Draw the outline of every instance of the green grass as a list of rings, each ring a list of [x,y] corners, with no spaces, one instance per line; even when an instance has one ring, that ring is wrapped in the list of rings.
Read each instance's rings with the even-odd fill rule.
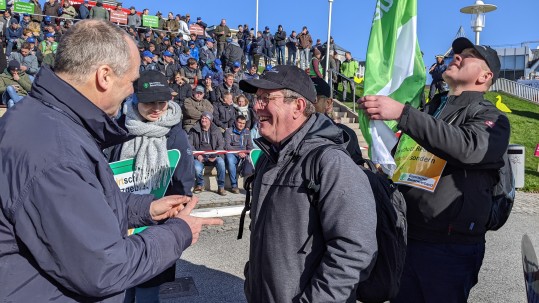
[[[508,106],[513,112],[507,114],[511,124],[511,136],[510,143],[525,146],[525,185],[521,190],[527,192],[539,192],[539,157],[534,156],[535,149],[539,141],[539,104],[533,103],[501,93],[493,92],[488,92],[484,97],[495,104],[497,95],[502,96],[502,102]],[[350,108],[353,108],[353,102],[345,102],[344,104]],[[357,92],[363,90],[358,87],[356,93],[357,97],[362,96]]]

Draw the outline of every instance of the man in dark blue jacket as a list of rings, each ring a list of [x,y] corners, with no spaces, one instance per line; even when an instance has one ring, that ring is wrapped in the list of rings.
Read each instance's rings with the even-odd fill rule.
[[[219,221],[194,218],[189,215],[197,200],[185,196],[171,196],[155,201],[152,195],[135,195],[121,191],[102,152],[105,148],[122,142],[127,134],[109,117],[116,116],[124,98],[133,93],[133,83],[139,76],[138,67],[140,60],[136,45],[124,31],[103,20],[85,20],[77,23],[65,34],[58,48],[55,70],[45,67],[37,74],[31,93],[0,120],[0,188],[0,301],[13,302],[123,302],[124,290],[148,280],[174,264],[184,249],[196,241],[202,225]],[[127,229],[140,226],[151,226],[137,235],[127,236]],[[79,49],[85,49],[88,53],[103,52],[101,56],[92,58],[81,56]]]
[[[429,73],[432,77],[432,81],[430,87],[429,95],[429,99],[432,99],[438,90],[439,93],[444,92],[444,80],[442,76],[448,66],[444,62],[444,55],[436,55],[436,62],[429,68]]]
[[[244,152],[253,149],[250,131],[246,126],[246,116],[240,115],[236,117],[234,126],[227,128],[224,134],[225,150],[230,151],[241,151],[237,153],[226,153],[226,163],[231,185],[231,192],[236,194],[240,192],[237,183],[237,171],[238,165],[241,159],[247,160],[249,153]]]
[[[400,103],[385,96],[364,96],[360,106],[372,120],[398,120],[398,128],[403,131],[395,153],[396,164],[411,167],[405,170],[398,170],[393,177],[406,200],[408,221],[408,244],[405,264],[399,295],[391,302],[466,302],[471,289],[478,281],[478,275],[484,255],[486,226],[492,205],[492,191],[498,176],[497,170],[504,164],[502,157],[507,150],[510,134],[510,126],[508,118],[490,102],[485,100],[483,95],[497,79],[500,71],[500,62],[496,51],[489,47],[474,44],[465,38],[457,38],[452,45],[455,56],[443,75],[450,88],[448,93],[435,95],[422,111]],[[425,176],[421,168],[426,168],[429,175],[425,182],[413,182]],[[408,149],[410,159],[399,161],[400,155],[406,155]],[[414,166],[414,159],[430,159],[429,161],[417,160]],[[428,182],[438,177],[438,182]]]

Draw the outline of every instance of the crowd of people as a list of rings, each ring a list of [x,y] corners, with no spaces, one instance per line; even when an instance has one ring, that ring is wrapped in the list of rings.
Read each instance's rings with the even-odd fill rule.
[[[225,196],[224,179],[228,169],[232,192],[237,193],[237,168],[255,145],[263,151],[255,167],[252,188],[249,261],[245,268],[245,295],[248,302],[355,302],[357,284],[367,279],[377,259],[377,214],[374,191],[360,166],[363,162],[355,133],[326,115],[332,109],[331,88],[320,76],[322,68],[304,65],[310,49],[300,53],[300,66],[287,65],[281,48],[277,47],[278,66],[267,66],[260,75],[256,58],[247,59],[237,34],[230,39],[224,18],[211,37],[169,36],[167,32],[128,26],[125,30],[105,20],[107,15],[94,7],[87,12],[95,18],[76,22],[55,42],[56,27],[65,27],[67,22],[50,25],[40,44],[55,45],[49,64],[43,64],[32,77],[27,66],[12,58],[0,80],[12,78],[5,91],[26,92],[23,100],[10,99],[12,106],[0,120],[0,207],[0,298],[12,302],[59,301],[153,302],[158,300],[159,284],[174,278],[174,265],[185,249],[197,241],[203,225],[223,224],[219,218],[197,218],[190,215],[204,186],[203,171],[205,166],[217,167],[218,193]],[[482,97],[499,76],[500,62],[495,50],[460,37],[453,42],[454,59],[442,75],[450,90],[433,96],[424,109],[416,109],[385,96],[365,96],[359,100],[361,110],[373,120],[395,120],[405,139],[446,162],[438,172],[437,188],[431,192],[413,186],[399,185],[408,207],[408,244],[400,289],[391,302],[466,302],[470,291],[477,281],[485,250],[486,227],[492,202],[492,190],[509,141],[510,127],[508,118]],[[120,191],[108,162],[135,157],[135,182],[155,189],[170,177],[164,198]],[[317,168],[318,185],[311,183],[305,172],[313,151],[324,145],[334,146],[321,155]],[[178,165],[171,173],[167,155],[168,149],[178,149],[182,155]],[[42,11],[59,14],[54,0],[48,1]],[[148,226],[143,232],[128,237],[128,228]],[[342,62],[340,70],[354,70],[354,62]],[[312,63],[321,59],[322,51],[315,47]],[[170,14],[163,26],[171,30],[174,17]],[[214,150],[229,150],[226,156],[215,154]],[[67,4],[61,14],[73,15]],[[297,39],[302,40],[308,32],[305,27]],[[282,43],[285,33],[273,39]]]
[[[297,65],[308,72],[310,76],[324,78],[326,54],[329,58],[329,69],[336,72],[331,76],[335,92],[342,82],[343,99],[346,99],[346,91],[350,92],[350,81],[344,81],[344,77],[353,79],[358,70],[358,62],[354,60],[348,51],[345,56],[345,60],[341,63],[332,37],[330,52],[327,51],[327,44],[322,44],[320,38],[314,43],[306,25],[298,35],[295,30],[288,35],[281,24],[273,35],[268,26],[256,33],[248,24],[239,25],[236,30],[230,30],[224,18],[212,31],[207,32],[208,25],[199,17],[192,21],[189,13],[182,15],[169,12],[165,18],[160,11],[156,13],[159,21],[157,27],[152,28],[143,26],[141,16],[133,5],[127,17],[127,24],[121,26],[137,43],[142,60],[140,70],[158,70],[165,74],[177,91],[187,81],[194,90],[198,84],[206,86],[205,78],[211,78],[212,90],[223,84],[225,73],[233,73],[236,84],[245,77],[245,71],[249,71],[253,65],[257,74],[260,63],[265,67],[277,64]],[[18,61],[21,67],[15,70],[20,74],[27,74],[32,79],[42,65],[54,66],[54,60],[59,41],[64,33],[77,21],[83,19],[110,19],[110,13],[99,0],[94,7],[90,7],[87,0],[76,8],[67,0],[62,5],[56,0],[48,0],[41,6],[38,0],[30,0],[34,5],[34,14],[23,14],[13,13],[12,7],[8,7],[0,18],[1,36],[5,44],[5,58],[0,52],[0,69],[8,80],[0,89],[5,105],[11,106],[27,94],[13,74],[14,66],[6,70],[10,61]],[[180,102],[190,95],[185,86],[174,98]],[[191,33],[190,28],[191,24],[197,24],[202,32]],[[220,98],[213,93],[206,92],[212,102]],[[115,10],[123,12],[122,4],[118,3]],[[142,15],[149,15],[149,9],[142,9]]]

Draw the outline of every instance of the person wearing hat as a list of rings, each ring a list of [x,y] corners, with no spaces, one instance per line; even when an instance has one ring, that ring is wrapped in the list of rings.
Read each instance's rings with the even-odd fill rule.
[[[214,46],[215,40],[214,41],[211,37],[207,37],[205,41],[206,41],[206,45],[201,48],[200,51],[200,65],[203,66],[209,61],[214,61],[217,57],[218,59],[217,54]]]
[[[331,89],[329,84],[322,78],[310,78],[313,82],[317,96],[314,105],[316,112],[327,115],[331,120],[339,117],[333,117],[333,100],[331,97]],[[346,150],[356,165],[363,165],[365,161],[363,158],[357,135],[352,129],[345,125],[334,121],[336,126],[343,130],[343,135],[347,143]]]
[[[29,77],[25,72],[21,70],[21,64],[16,60],[12,60],[8,62],[8,66],[0,76],[0,94],[2,94],[2,102],[3,100],[9,109],[26,96],[31,89],[32,83],[31,79]]]
[[[165,19],[162,18],[162,13],[159,11],[157,11],[156,15],[158,19],[158,25],[156,29],[157,30],[166,30],[165,25]]]
[[[20,22],[20,26],[23,30],[23,31],[28,28],[28,27],[32,21],[31,18],[29,14],[23,14],[22,16],[22,20]]]
[[[14,46],[16,46],[17,40],[22,37],[23,33],[23,30],[18,21],[16,18],[11,18],[9,27],[7,28],[6,37],[6,56],[8,56],[9,57],[11,53]]]
[[[195,24],[196,24],[202,28],[201,34],[196,36],[196,42],[198,47],[201,48],[205,45],[207,23],[203,22],[201,17],[197,17],[197,20]]]
[[[216,88],[222,84],[224,80],[224,73],[221,67],[222,63],[220,59],[216,59],[212,61],[208,60],[205,65],[202,69],[202,77],[205,78],[208,76],[211,76],[212,80],[213,87]]]
[[[184,115],[183,122],[183,128],[189,133],[190,129],[199,121],[201,117],[203,112],[209,112],[213,113],[213,105],[206,99],[204,99],[205,89],[202,85],[198,85],[193,91],[193,95],[185,100],[182,110]]]
[[[45,36],[45,40],[41,41],[38,47],[39,52],[38,53],[38,60],[41,56],[42,60],[42,64],[46,64],[50,66],[54,66],[55,56],[56,53],[58,48],[58,42],[55,41],[55,37],[54,33],[48,32],[46,32],[44,36]]]
[[[283,30],[283,26],[282,25],[278,25],[278,29],[276,33],[275,31],[274,37],[277,54],[277,63],[278,65],[282,65],[286,64],[285,48],[286,44],[286,31]]]
[[[468,39],[461,37],[452,42],[453,58],[442,76],[449,87],[449,91],[435,95],[421,111],[384,96],[366,96],[360,99],[360,107],[371,120],[396,120],[398,129],[402,131],[400,140],[417,143],[411,147],[421,147],[427,151],[425,156],[445,164],[442,170],[433,170],[440,177],[434,192],[426,191],[417,187],[398,185],[407,203],[408,237],[406,260],[399,294],[393,302],[467,302],[471,288],[478,282],[478,274],[484,257],[486,226],[492,205],[492,192],[498,178],[498,169],[504,165],[503,155],[507,150],[510,137],[510,124],[508,118],[489,101],[484,99],[484,95],[499,76],[500,62],[497,51],[487,46],[475,45]],[[394,152],[401,153],[401,143]]]
[[[222,56],[224,68],[225,72],[229,72],[232,70],[234,62],[241,62],[241,63],[245,62],[245,55],[243,50],[240,46],[238,42],[238,37],[234,36],[229,44],[226,46]]]
[[[89,18],[92,19],[101,19],[107,21],[111,20],[110,19],[110,14],[108,10],[103,7],[103,2],[99,0],[95,3],[97,4],[91,8]]]
[[[262,137],[254,140],[263,152],[256,164],[256,172],[252,188],[249,261],[246,267],[245,291],[248,302],[277,302],[312,301],[314,297],[318,302],[355,302],[357,283],[366,278],[377,249],[376,240],[376,213],[374,197],[367,177],[345,152],[345,143],[342,132],[326,115],[316,113],[315,105],[317,94],[309,76],[300,68],[287,65],[277,65],[257,79],[240,81],[240,89],[246,92],[256,94],[255,112],[259,118],[259,132]],[[322,145],[335,146],[324,151],[317,169],[320,182],[317,201],[313,203],[313,194],[306,185],[308,176],[304,173],[308,158]]]
[[[142,52],[141,57],[141,63],[139,71],[142,73],[142,72],[152,70],[158,70],[156,62],[154,62],[154,58],[155,56],[151,51],[147,50],[146,50]]]
[[[221,131],[213,122],[213,115],[211,111],[205,111],[201,113],[200,120],[189,130],[189,139],[194,151],[211,151],[224,150],[224,139]],[[218,188],[217,193],[222,196],[226,196],[227,194],[224,188],[225,184],[225,179],[226,169],[223,155],[209,154],[199,155],[194,156],[195,162],[196,185],[193,190],[193,193],[199,193],[205,190],[204,181],[204,166],[215,166],[217,171],[217,178]]]
[[[231,32],[229,28],[226,23],[226,19],[222,19],[220,23],[217,27],[215,27],[213,34],[218,44],[217,47],[217,53],[216,58],[220,58],[222,54],[223,53],[227,43],[226,40],[227,38],[231,37]]]
[[[177,64],[175,63],[174,54],[167,50],[162,53],[162,59],[157,62],[157,69],[168,79],[169,83],[173,83],[174,78],[173,80],[175,74],[178,72],[181,67]]]
[[[192,58],[191,53],[191,49],[188,47],[184,47],[182,53],[180,54],[179,61],[179,65],[183,67],[183,66],[187,66],[189,57],[190,58]]]
[[[432,77],[432,81],[430,86],[429,97],[429,101],[433,98],[437,90],[440,94],[445,91],[444,83],[443,74],[447,68],[447,66],[444,61],[444,55],[435,55],[436,62],[429,67],[429,73]]]
[[[141,19],[134,6],[132,6],[128,9],[130,9],[130,12],[127,17],[127,25],[129,26],[133,26],[137,28],[141,27],[142,24]]]
[[[315,47],[314,49],[313,47],[313,54],[310,65],[309,72],[309,76],[312,78],[323,78],[324,68],[323,70],[321,59],[322,54],[321,53],[319,49]]]
[[[190,50],[190,54],[192,58],[193,58],[198,62],[200,58],[199,52],[199,48],[196,45],[195,41],[193,40],[192,40],[188,42],[188,46]]]
[[[236,61],[232,66],[232,69],[230,73],[233,74],[234,80],[234,84],[239,85],[239,81],[240,81],[244,79],[244,73],[241,69],[241,63]]]
[[[157,71],[145,71],[140,74],[140,78],[135,83],[135,94],[131,102],[127,102],[124,106],[125,113],[117,121],[118,125],[130,133],[124,143],[114,146],[110,153],[109,162],[112,162],[135,158],[136,176],[135,186],[143,187],[148,185],[153,188],[158,188],[163,180],[171,174],[170,182],[167,186],[165,196],[174,195],[193,197],[191,189],[194,185],[194,161],[192,155],[192,150],[186,133],[181,126],[182,114],[180,105],[173,101],[170,88],[165,76]],[[175,277],[175,263],[174,265],[150,280],[134,288],[127,290],[125,302],[131,302],[134,298],[138,302],[159,302],[159,286],[164,283],[174,281]],[[175,169],[170,173],[170,166],[167,151],[174,149],[180,151],[181,156]]]

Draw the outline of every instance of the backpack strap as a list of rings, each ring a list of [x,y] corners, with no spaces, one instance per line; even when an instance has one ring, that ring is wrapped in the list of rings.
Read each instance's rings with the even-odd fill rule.
[[[242,239],[245,218],[247,211],[250,211],[251,207],[251,194],[252,184],[256,177],[256,173],[252,175],[245,179],[244,184],[244,188],[246,191],[245,205],[243,209],[240,217],[240,221],[238,234],[237,239]]]

